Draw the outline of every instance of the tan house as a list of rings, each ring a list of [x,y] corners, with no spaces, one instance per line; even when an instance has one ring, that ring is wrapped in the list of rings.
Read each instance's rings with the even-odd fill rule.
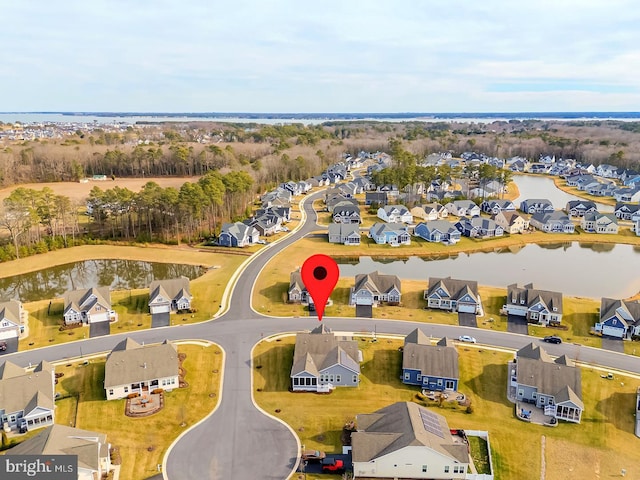
[[[354,479],[401,479],[464,479],[469,465],[468,445],[458,436],[452,434],[445,417],[412,402],[398,402],[369,414],[360,414],[356,416],[357,431],[351,434]]]
[[[18,338],[25,330],[25,326],[27,325],[26,318],[27,313],[23,309],[22,303],[16,300],[11,300],[11,301],[0,303],[0,341],[12,338]]]
[[[105,365],[105,377],[104,384],[107,400],[125,398],[131,393],[149,393],[156,388],[170,391],[179,386],[179,360],[176,346],[165,340],[162,344],[157,344],[149,346],[142,346],[131,338],[127,338],[118,344],[108,356]]]
[[[503,228],[504,232],[511,234],[522,233],[529,228],[529,220],[528,220],[518,213],[514,211],[501,211],[491,217],[496,223],[496,224]]]
[[[24,432],[54,424],[54,387],[55,383],[53,366],[45,361],[40,362],[32,372],[28,372],[24,369],[6,360],[0,367],[0,425],[5,431],[18,430]]]
[[[8,451],[9,455],[78,455],[78,480],[91,480],[100,479],[112,469],[110,459],[110,446],[107,442],[105,434],[96,432],[88,431],[61,425],[53,425],[48,427],[36,436],[26,440]]]
[[[424,204],[420,206],[417,206],[411,209],[412,216],[421,219],[425,221],[433,221],[441,219],[448,217],[448,213],[449,213],[443,205],[433,202],[435,203]]]
[[[108,287],[93,288],[84,289],[67,292],[64,297],[64,308],[63,315],[65,324],[83,323],[88,324],[106,321],[115,321],[117,317],[115,312],[111,309],[110,288]]]
[[[581,219],[581,226],[584,231],[592,233],[614,234],[618,234],[618,218],[612,213],[588,212]]]

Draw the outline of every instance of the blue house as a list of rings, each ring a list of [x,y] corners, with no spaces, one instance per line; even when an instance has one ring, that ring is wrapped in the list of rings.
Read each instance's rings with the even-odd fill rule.
[[[435,220],[433,221],[421,222],[414,228],[414,235],[418,236],[429,242],[440,242],[451,245],[456,243],[461,239],[461,234],[455,226],[454,224],[445,220]]]
[[[595,331],[605,336],[623,339],[627,339],[640,334],[640,301],[617,300],[608,298],[602,298],[601,302],[599,322],[595,324]]]
[[[436,345],[432,345],[430,339],[419,329],[417,328],[405,338],[403,353],[402,380],[404,384],[415,385],[431,391],[458,391],[458,353],[451,340],[445,337],[440,340]]]

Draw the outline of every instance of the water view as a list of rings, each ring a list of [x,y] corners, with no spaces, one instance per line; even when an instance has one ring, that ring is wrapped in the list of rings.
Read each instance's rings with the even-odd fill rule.
[[[514,202],[518,208],[522,200],[529,198],[544,198],[550,200],[556,210],[564,209],[568,201],[575,200],[581,200],[581,198],[567,193],[557,188],[551,177],[546,176],[514,175],[513,180],[518,187],[520,195]],[[596,202],[596,206],[600,212],[613,212],[614,208],[613,206]]]
[[[520,247],[512,247],[489,252],[463,253],[445,258],[435,259],[412,257],[405,259],[374,259],[370,257],[361,257],[339,264],[341,277],[353,277],[357,274],[378,271],[385,274],[393,274],[403,279],[422,280],[426,282],[428,277],[451,277],[470,280],[477,280],[479,284],[505,288],[512,283],[524,284],[533,282],[536,288],[561,291],[566,295],[598,298],[602,297],[623,298],[634,295],[640,291],[640,246],[604,244],[589,244],[572,242],[542,245],[531,244]]]
[[[160,280],[184,276],[193,279],[203,274],[204,270],[200,266],[127,260],[88,260],[58,266],[20,275],[0,279],[0,300],[5,301],[12,299],[18,299],[24,302],[60,297],[69,290],[108,286],[116,290],[146,288],[154,280]]]

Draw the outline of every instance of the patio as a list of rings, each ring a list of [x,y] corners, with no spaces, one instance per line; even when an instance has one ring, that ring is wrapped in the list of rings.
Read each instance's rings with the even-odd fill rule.
[[[129,398],[126,400],[125,415],[132,417],[143,417],[151,415],[161,410],[164,405],[164,398],[163,391],[159,393],[144,393],[140,396],[133,398]]]

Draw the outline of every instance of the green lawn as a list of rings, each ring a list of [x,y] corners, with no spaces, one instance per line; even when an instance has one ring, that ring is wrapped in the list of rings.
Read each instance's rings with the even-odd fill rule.
[[[125,400],[106,401],[103,387],[105,358],[91,360],[86,366],[79,362],[56,366],[56,373],[64,373],[55,389],[63,397],[56,401],[56,423],[73,426],[84,429],[106,433],[108,441],[113,445],[119,447],[122,458],[120,479],[141,480],[157,473],[156,466],[161,463],[166,450],[180,433],[212,411],[217,403],[220,391],[220,373],[223,367],[223,354],[217,345],[206,346],[191,344],[180,344],[178,350],[187,355],[183,365],[186,371],[187,388],[165,393],[165,405],[163,410],[151,416],[142,418],[132,418],[124,416]]]
[[[640,449],[628,448],[635,443],[633,411],[637,381],[621,376],[614,381],[602,380],[599,371],[582,368],[584,411],[581,425],[561,423],[556,429],[521,422],[514,417],[513,405],[506,400],[507,370],[506,364],[514,355],[466,346],[457,348],[460,354],[460,389],[471,398],[474,411],[471,415],[454,405],[429,405],[446,417],[451,428],[488,430],[493,451],[492,456],[496,477],[502,480],[540,478],[541,436],[546,435],[546,478],[580,479],[595,478],[592,472],[599,471],[604,477],[616,476],[624,464],[630,478],[640,478]],[[403,344],[400,340],[380,340],[377,344],[365,339],[358,340],[364,356],[360,388],[354,389],[338,389],[329,395],[288,392],[289,374],[292,362],[294,337],[287,337],[278,341],[264,341],[254,349],[254,396],[260,406],[289,424],[307,448],[336,452],[340,450],[340,434],[342,426],[360,413],[368,413],[397,401],[422,401],[416,395],[419,389],[403,385],[400,380],[401,354],[397,348]]]

